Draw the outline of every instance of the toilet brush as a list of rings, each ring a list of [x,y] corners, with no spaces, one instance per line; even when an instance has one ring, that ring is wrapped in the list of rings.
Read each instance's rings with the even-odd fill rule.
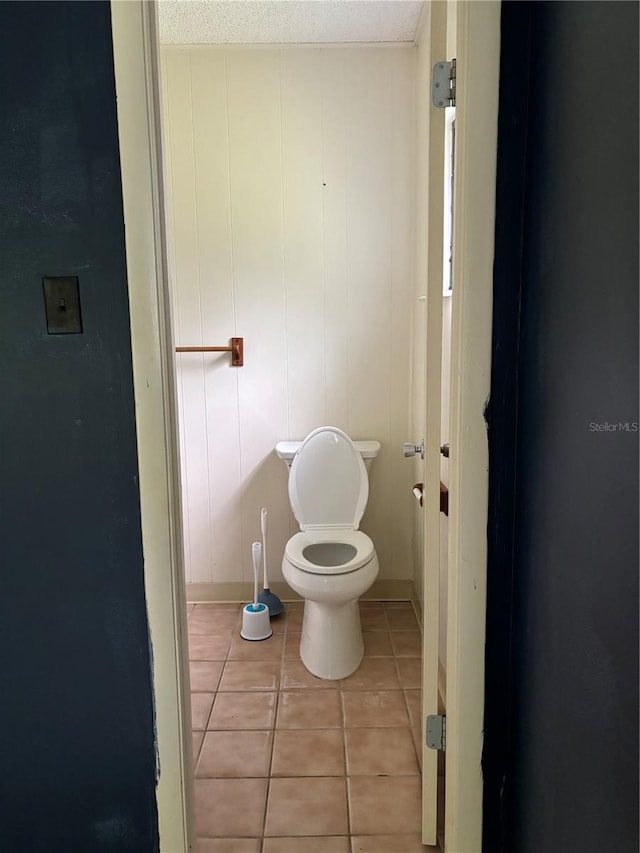
[[[254,542],[252,546],[252,553],[254,577],[254,590],[253,603],[247,604],[243,609],[242,628],[240,634],[243,639],[253,641],[268,639],[273,633],[270,627],[269,612],[268,606],[258,601],[258,580],[261,561],[262,545],[258,542]]]
[[[270,591],[267,570],[267,541],[268,519],[267,509],[262,507],[261,514],[261,521],[262,543],[264,574],[264,588],[258,597],[258,601],[264,604],[269,608],[269,612],[271,617],[281,614],[285,608],[280,598]]]

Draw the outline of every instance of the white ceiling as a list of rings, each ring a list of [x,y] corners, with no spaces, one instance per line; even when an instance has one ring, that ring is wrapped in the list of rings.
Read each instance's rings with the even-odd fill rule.
[[[159,0],[160,42],[166,44],[245,44],[395,42],[413,42],[423,2],[412,0],[267,0]]]

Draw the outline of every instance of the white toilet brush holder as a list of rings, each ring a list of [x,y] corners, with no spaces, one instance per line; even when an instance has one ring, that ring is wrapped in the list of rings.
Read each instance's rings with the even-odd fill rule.
[[[243,610],[242,627],[240,635],[244,640],[255,641],[265,640],[273,634],[270,624],[269,606],[258,602],[258,575],[260,570],[262,546],[258,541],[252,544],[252,553],[254,573],[254,602],[244,606]]]
[[[266,605],[258,603],[257,605],[252,604],[248,604],[243,608],[242,627],[240,634],[243,639],[253,641],[257,641],[269,638],[273,634],[270,624],[269,610]]]

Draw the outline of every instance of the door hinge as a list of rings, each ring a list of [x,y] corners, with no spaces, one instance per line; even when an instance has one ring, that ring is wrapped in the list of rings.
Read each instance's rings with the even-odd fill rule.
[[[450,62],[440,61],[435,64],[433,68],[432,81],[432,97],[433,105],[439,108],[451,107],[456,105],[456,58]]]
[[[428,715],[426,721],[426,746],[435,750],[446,750],[446,717],[443,715]]]

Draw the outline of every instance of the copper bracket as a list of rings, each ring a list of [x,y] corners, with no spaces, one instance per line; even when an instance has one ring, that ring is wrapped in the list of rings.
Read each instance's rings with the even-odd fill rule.
[[[242,367],[244,363],[244,339],[241,337],[232,337],[230,346],[222,347],[207,347],[203,346],[189,347],[176,347],[176,352],[231,352],[231,367]]]

